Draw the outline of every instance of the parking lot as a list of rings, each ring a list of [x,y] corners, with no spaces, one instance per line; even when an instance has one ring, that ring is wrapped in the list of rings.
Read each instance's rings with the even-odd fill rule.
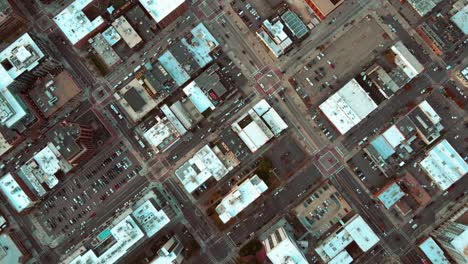
[[[263,11],[259,12],[257,7],[252,5],[253,4],[249,2],[244,0],[235,0],[230,3],[232,7],[237,14],[242,20],[251,30],[255,31],[260,27],[262,23],[265,19],[265,18],[272,14]]]
[[[68,175],[71,179],[64,184],[61,188],[56,190],[49,195],[47,200],[38,207],[39,215],[39,221],[51,237],[66,234],[67,238],[71,236],[78,237],[80,235],[89,234],[89,232],[85,232],[85,228],[90,229],[92,220],[108,213],[113,209],[108,203],[114,202],[123,203],[124,199],[118,198],[115,196],[124,194],[128,191],[127,184],[135,178],[146,182],[145,177],[136,177],[141,169],[138,162],[121,141],[112,148],[99,156],[92,164],[88,164],[84,170]],[[101,223],[93,223],[98,226]]]
[[[389,41],[391,40],[377,22],[372,18],[362,20],[347,32],[327,47],[315,57],[306,63],[303,68],[296,73],[290,81],[304,101],[309,97],[308,106],[315,108],[333,93],[340,88],[354,76],[363,70],[363,66],[388,47]]]

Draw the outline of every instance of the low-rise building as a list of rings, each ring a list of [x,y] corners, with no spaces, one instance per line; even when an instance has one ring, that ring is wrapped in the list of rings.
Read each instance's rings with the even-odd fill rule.
[[[136,123],[142,119],[152,110],[156,108],[157,104],[148,92],[146,88],[145,83],[141,80],[133,79],[125,86],[117,92],[114,96],[118,101],[121,106],[126,112],[132,121]]]
[[[266,239],[262,241],[265,248],[268,259],[274,264],[294,263],[297,264],[307,264],[308,262],[304,255],[298,247],[295,241],[286,231],[283,227],[279,227],[270,234]]]
[[[96,17],[92,20],[87,16],[85,12],[88,7],[92,4],[93,0],[75,0],[53,18],[54,21],[63,33],[71,43],[73,45],[77,47],[81,47],[86,43],[88,39],[105,27],[106,23],[100,15]]]
[[[26,186],[20,186],[21,182],[17,179],[15,179],[11,173],[7,173],[7,174],[0,178],[0,189],[10,204],[16,211],[20,213],[27,209],[32,207],[35,203],[32,198],[31,194],[27,193]]]
[[[175,171],[175,174],[184,186],[187,192],[191,193],[212,177],[218,181],[228,174],[233,168],[232,166],[226,166],[225,162],[222,161],[218,155],[221,155],[221,151],[216,146],[213,150],[209,145],[205,145],[193,155],[193,157],[188,160]]]
[[[139,0],[140,3],[153,19],[157,24],[158,26],[162,28],[167,26],[175,20],[185,12],[188,8],[188,4],[183,0]]]
[[[343,0],[304,0],[313,11],[320,20],[323,20],[328,15],[332,12],[340,5],[345,1]]]
[[[408,49],[400,40],[391,47],[391,51],[395,54],[394,63],[405,73],[408,78],[408,81],[411,80],[421,73],[424,69],[424,67],[412,53]]]
[[[109,44],[111,46],[113,46],[119,42],[122,38],[117,31],[113,26],[109,26],[107,29],[102,32],[102,34],[104,38]]]
[[[114,50],[112,47],[100,32],[93,37],[88,40],[88,41],[91,45],[94,51],[97,55],[100,60],[104,63],[107,68],[107,69],[111,68],[122,61],[120,57]]]
[[[385,186],[377,193],[375,195],[380,202],[388,209],[390,208],[402,198],[406,195],[405,194],[401,189],[399,185],[395,182],[388,184]]]
[[[224,197],[220,203],[216,208],[216,212],[218,213],[219,217],[223,223],[227,223],[227,222],[238,214],[257,199],[264,192],[269,188],[257,175],[255,175],[234,187],[229,194]]]
[[[327,238],[320,242],[318,247],[314,249],[324,262],[333,262],[338,261],[334,258],[343,258],[348,259],[352,256],[360,256],[359,252],[351,252],[347,249],[353,242],[361,252],[361,253],[366,252],[376,245],[379,241],[378,237],[361,216],[356,215],[349,220],[336,230],[331,233]],[[342,252],[347,250],[348,254]],[[354,246],[353,249],[357,249]]]
[[[377,108],[377,105],[374,101],[365,91],[355,79],[353,79],[347,83],[337,92],[330,97],[318,107],[321,111],[338,131],[340,134],[344,135]]]
[[[436,264],[449,264],[450,262],[440,247],[434,240],[431,236],[427,238],[423,242],[419,244],[419,249],[424,253],[431,263]]]
[[[18,245],[17,243],[10,234],[1,234],[0,237],[0,263],[10,264],[11,263],[26,263],[26,258],[27,256],[22,252],[25,250],[23,246]]]
[[[162,118],[156,117],[156,124],[143,133],[143,136],[148,143],[155,149],[156,153],[163,152],[165,151],[178,141],[180,138],[180,134],[174,126],[168,119],[167,117]]]
[[[421,17],[424,16],[433,10],[442,0],[406,0]]]
[[[463,177],[468,171],[468,164],[445,138],[437,144],[427,153],[427,157],[422,160],[419,164],[422,169],[433,182],[442,190],[446,190],[453,184]]]
[[[238,134],[241,139],[252,152],[256,151],[274,137],[278,137],[288,126],[274,108],[270,106],[266,100],[264,98],[246,113],[236,120],[231,126],[232,130]]]
[[[181,39],[181,43],[188,49],[192,56],[201,68],[206,66],[213,61],[213,56],[212,58],[211,53],[219,47],[219,43],[209,31],[203,23],[199,23],[198,25],[193,28],[187,36]]]
[[[127,44],[130,48],[133,48],[140,44],[143,40],[138,34],[135,30],[130,24],[124,16],[121,16],[115,20],[112,24],[113,27],[123,39]]]

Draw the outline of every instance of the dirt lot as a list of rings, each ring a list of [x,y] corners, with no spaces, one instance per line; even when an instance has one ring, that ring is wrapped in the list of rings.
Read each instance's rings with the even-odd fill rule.
[[[304,95],[308,95],[311,100],[311,106],[315,107],[337,90],[356,74],[363,70],[363,66],[370,62],[380,52],[389,46],[390,40],[377,22],[372,18],[368,18],[360,21],[346,33],[337,40],[323,50],[321,54],[314,58],[299,71],[294,77],[295,82],[294,86],[303,99],[306,99]]]

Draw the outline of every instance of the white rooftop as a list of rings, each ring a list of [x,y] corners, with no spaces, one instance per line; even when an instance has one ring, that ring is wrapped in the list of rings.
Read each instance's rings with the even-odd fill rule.
[[[0,65],[0,123],[8,128],[12,126],[26,115],[26,111],[17,98],[8,90],[8,86],[19,76],[24,72],[33,70],[37,66],[39,65],[39,61],[45,56],[37,44],[33,40],[28,33],[25,33],[3,50],[0,53],[0,61],[7,61],[11,66],[10,68],[6,68],[2,65]]]
[[[405,137],[404,136],[396,126],[397,125],[393,125],[385,131],[382,135],[389,144],[394,148],[400,145],[405,139]]]
[[[288,126],[273,107],[271,107],[265,99],[263,99],[253,107],[253,110],[264,120],[275,136],[277,136],[288,127]]]
[[[205,94],[195,81],[191,81],[183,90],[184,92],[188,97],[200,113],[202,113],[209,109],[213,110],[215,109],[215,105],[211,102],[210,98]]]
[[[434,124],[436,124],[440,122],[441,121],[441,117],[437,114],[430,104],[425,100],[418,105],[418,106],[425,114],[431,121]]]
[[[450,242],[452,245],[453,249],[459,253],[459,254],[464,255],[465,261],[468,261],[468,254],[466,254],[466,250],[468,247],[468,228],[465,224],[465,230]]]
[[[111,46],[115,45],[118,41],[120,41],[122,37],[121,37],[117,31],[113,26],[109,26],[106,30],[102,32],[102,34],[104,38],[108,43]]]
[[[200,186],[207,180],[211,177],[213,177],[218,181],[226,175],[233,168],[229,167],[226,167],[223,162],[219,159],[209,145],[206,145],[196,152],[194,156],[179,167],[175,172],[176,175],[184,186],[187,192],[191,193]]]
[[[74,45],[84,38],[94,30],[105,23],[104,19],[100,16],[96,17],[92,22],[86,16],[82,10],[90,4],[91,4],[93,0],[76,0],[68,6],[58,14],[54,17],[54,21],[71,43]]]
[[[423,253],[424,253],[431,262],[435,264],[448,264],[450,263],[444,254],[443,250],[439,247],[432,237],[429,237],[423,242],[419,245],[419,247]]]
[[[143,136],[150,145],[154,147],[160,149],[158,150],[163,151],[166,149],[180,136],[178,132],[173,125],[169,122],[167,118],[165,118],[160,120],[152,127],[145,132]]]
[[[270,261],[274,264],[308,264],[308,262],[300,251],[295,244],[291,241],[289,237],[284,239],[273,248],[271,250],[267,251],[267,255]]]
[[[53,175],[59,171],[61,169],[59,160],[55,153],[53,152],[49,146],[47,146],[44,148],[36,154],[33,158],[44,172],[49,175]],[[58,179],[57,182],[58,184]]]
[[[189,50],[200,67],[202,68],[204,67],[213,60],[213,59],[209,53],[219,46],[219,43],[209,31],[203,23],[199,23],[198,25],[191,30],[192,37],[188,42],[186,38],[181,39],[181,43]]]
[[[350,254],[346,251],[344,251],[346,250],[342,251],[330,261],[329,260],[328,264],[348,264],[352,262],[353,260],[353,259]]]
[[[412,79],[424,70],[424,67],[407,48],[400,40],[391,47],[391,49],[396,55],[395,60],[395,62],[403,71],[410,79]]]
[[[387,209],[394,205],[397,201],[401,199],[405,194],[397,183],[393,183],[378,195],[378,199],[382,202]]]
[[[350,244],[354,241],[358,245],[361,250],[365,252],[371,248],[380,241],[377,236],[369,226],[363,219],[362,217],[358,215],[353,219],[345,225],[343,229],[329,237],[318,247],[315,250],[325,262],[332,260]]]
[[[339,90],[319,106],[319,108],[341,134],[344,134],[356,125],[374,110],[378,107],[376,104],[354,78],[352,79]]]
[[[219,216],[223,223],[227,223],[230,219],[234,217],[243,210],[250,204],[258,198],[264,192],[268,189],[267,185],[256,175],[251,178],[246,180],[238,186],[235,187],[227,196],[223,198],[220,204],[216,208],[217,213],[218,211]]]
[[[98,257],[92,250],[88,250],[85,254],[79,256],[69,263],[71,264],[96,263],[108,264],[116,263],[120,258],[129,253],[129,249],[133,247],[138,241],[144,237],[144,233],[138,226],[134,219],[129,215],[120,222],[110,229],[111,234],[116,241],[116,243],[106,250],[103,254]]]
[[[0,263],[10,264],[11,263],[22,263],[21,258],[23,255],[18,247],[8,234],[1,234],[0,237]]]
[[[445,138],[435,146],[428,152],[427,157],[420,162],[420,165],[430,178],[438,185],[441,190],[446,190],[454,183],[464,176],[468,171],[468,165],[459,154]]]
[[[136,46],[143,41],[142,39],[135,30],[129,23],[126,18],[122,15],[113,22],[112,25],[118,33],[124,40],[130,48],[132,48]]]
[[[157,210],[151,201],[152,200],[146,200],[142,205],[135,209],[135,210],[132,214],[136,220],[140,225],[143,229],[145,233],[149,238],[158,232],[171,221],[163,210]]]
[[[177,8],[185,2],[184,0],[139,0],[141,4],[156,22],[158,23],[161,21]]]
[[[11,173],[8,173],[1,178],[0,179],[0,189],[17,212],[21,212],[25,209],[32,205],[33,202],[31,200],[26,194],[13,177]]]

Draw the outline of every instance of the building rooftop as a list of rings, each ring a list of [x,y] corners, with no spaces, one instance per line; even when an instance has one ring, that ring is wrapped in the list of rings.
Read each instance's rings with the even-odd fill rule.
[[[180,86],[182,85],[190,79],[190,76],[185,69],[174,56],[171,52],[170,50],[166,50],[158,59],[159,62],[170,75],[179,87]]]
[[[290,10],[288,10],[280,16],[286,26],[291,32],[293,34],[295,38],[300,39],[306,35],[309,31],[307,27],[299,17],[296,13]]]
[[[79,125],[72,123],[62,123],[47,132],[47,137],[52,144],[65,159],[69,160],[79,153],[81,150],[81,146],[76,142],[81,133],[81,129]]]
[[[156,124],[147,130],[143,135],[146,140],[152,147],[156,148],[158,152],[163,152],[166,150],[180,138],[180,135],[177,130],[167,118],[159,119]]]
[[[424,16],[434,9],[442,0],[407,0],[407,1],[415,10],[420,16]]]
[[[116,263],[120,258],[129,253],[131,248],[139,241],[144,237],[144,234],[132,216],[129,215],[121,221],[115,225],[110,229],[111,236],[106,239],[113,239],[114,241],[113,245],[100,255],[99,256],[92,250],[87,250],[84,254],[77,257],[72,261],[69,264],[91,263]]]
[[[117,97],[120,104],[125,110],[133,122],[137,122],[145,116],[152,110],[157,107],[157,103],[150,95],[144,85],[145,85],[143,81],[135,79],[132,79],[128,84],[118,91],[118,95]]]
[[[29,97],[33,100],[34,104],[38,107],[42,114],[47,118],[58,111],[62,107],[81,92],[81,89],[68,71],[63,71],[54,76],[48,75],[38,80],[29,92]]]
[[[466,35],[468,34],[468,5],[466,5],[459,11],[454,15],[451,17],[451,21]]]
[[[443,127],[440,122],[441,118],[429,104],[427,101],[423,101],[407,115],[416,127],[419,134],[424,141],[428,144],[434,142],[440,135],[441,130],[442,132]]]
[[[22,259],[23,255],[21,251],[12,239],[9,234],[1,234],[0,237],[0,263],[6,263],[4,264],[15,263],[23,263]]]
[[[68,6],[58,14],[53,19],[57,25],[72,44],[74,45],[86,37],[95,30],[106,22],[104,20],[100,15],[91,21],[82,10],[93,2],[93,0],[76,0]]]
[[[179,7],[180,6],[185,3],[185,0],[138,0],[141,4],[155,21],[158,23],[160,22]]]
[[[416,203],[422,207],[426,205],[431,202],[431,197],[426,190],[422,187],[421,183],[410,174],[406,173],[402,180],[403,185],[406,187],[405,190],[416,202]]]
[[[0,156],[1,156],[7,152],[7,151],[11,149],[12,145],[5,139],[4,135],[0,133]]]
[[[25,33],[3,50],[0,53],[0,123],[9,128],[27,115],[25,108],[21,102],[7,87],[19,76],[25,72],[33,70],[37,66],[38,66],[41,59],[45,56],[44,54],[28,33]]]
[[[209,146],[210,145],[206,145],[195,153],[193,157],[180,166],[175,172],[176,175],[182,183],[187,191],[187,192],[191,193],[200,186],[211,177],[213,177],[218,181],[226,175],[227,175],[230,170],[232,170],[232,167],[226,167],[225,165],[215,153]]]
[[[187,130],[178,118],[166,104],[165,104],[160,107],[161,110],[180,135],[185,135],[183,134],[187,133]]]
[[[17,212],[21,212],[25,209],[29,207],[33,204],[32,200],[29,197],[20,186],[14,178],[11,173],[7,173],[7,174],[0,178],[0,190],[2,191],[9,202]]]
[[[318,246],[315,250],[323,260],[327,262],[334,258],[341,252],[350,244],[354,241],[363,252],[367,251],[380,241],[375,233],[363,219],[361,216],[357,215],[346,223],[344,227],[337,232],[328,237],[325,241]]]
[[[274,232],[268,239],[262,242],[266,248],[268,259],[274,264],[308,264],[308,262],[302,253],[297,246],[286,233],[284,228],[280,228]],[[269,239],[275,239],[277,243],[270,243]],[[283,236],[285,237],[277,237],[277,235]]]
[[[277,58],[284,54],[287,49],[292,45],[292,40],[288,36],[284,30],[284,25],[280,19],[273,23],[272,24],[269,20],[265,20],[261,29],[257,33],[258,36]]]
[[[122,15],[113,22],[112,25],[118,33],[124,40],[130,48],[132,48],[136,46],[142,42],[143,41],[142,39],[135,30],[129,23],[126,18]]]
[[[163,66],[158,63],[148,64],[145,64],[146,71],[145,71],[143,79],[146,85],[150,87],[154,90],[158,97],[163,98],[173,93],[178,87],[175,82],[172,78],[170,74],[165,70]]]
[[[318,15],[320,19],[323,19],[340,5],[345,1],[343,0],[308,0],[307,2],[312,9]]]
[[[234,217],[238,214],[259,197],[264,192],[269,188],[256,174],[249,179],[246,180],[239,185],[233,188],[229,194],[224,197],[220,203],[216,208],[216,210],[220,218],[223,223],[227,223],[230,219]]]
[[[437,184],[440,189],[445,190],[449,188],[454,183],[464,176],[468,171],[468,166],[467,164],[460,155],[451,145],[446,139],[444,139],[436,145],[427,153],[427,157],[420,162],[421,167],[433,181]]]
[[[347,83],[337,92],[320,105],[319,108],[341,134],[347,133],[350,129],[356,125],[374,110],[377,108],[377,105],[359,84],[355,79],[353,79]]]
[[[330,261],[329,260],[328,264],[348,264],[353,262],[353,258],[351,256],[346,250],[342,251]]]
[[[158,210],[154,205],[151,200],[146,200],[142,205],[135,209],[132,214],[137,223],[141,226],[143,230],[148,237],[151,237],[158,232],[165,226],[170,222],[170,219],[162,209]]]
[[[439,246],[434,240],[432,237],[429,237],[420,244],[419,247],[421,250],[433,264],[449,264],[450,262],[445,256],[443,251]]]
[[[113,26],[109,26],[106,30],[102,32],[102,34],[105,40],[108,42],[110,46],[113,46],[122,39],[122,38],[117,31]]]
[[[209,64],[213,59],[210,54],[214,50],[219,46],[219,43],[209,31],[203,23],[200,23],[192,29],[189,37],[183,38],[181,39],[181,43],[189,50],[193,57],[201,68],[202,68]]]
[[[209,109],[214,111],[215,107],[215,106],[210,99],[195,81],[191,81],[183,90],[184,92],[192,102],[200,113],[203,113]]]
[[[109,68],[119,63],[121,60],[120,56],[119,56],[108,42],[101,33],[98,33],[92,38],[88,40],[96,53],[100,56],[99,57],[104,64]]]
[[[409,79],[413,79],[415,77],[424,70],[424,67],[417,59],[408,49],[400,40],[391,47],[391,50],[395,53],[396,57],[395,58],[395,62],[400,69],[407,75]]]
[[[378,199],[382,202],[384,206],[388,209],[394,205],[400,199],[405,196],[405,194],[397,183],[393,183],[385,187],[376,195]]]

